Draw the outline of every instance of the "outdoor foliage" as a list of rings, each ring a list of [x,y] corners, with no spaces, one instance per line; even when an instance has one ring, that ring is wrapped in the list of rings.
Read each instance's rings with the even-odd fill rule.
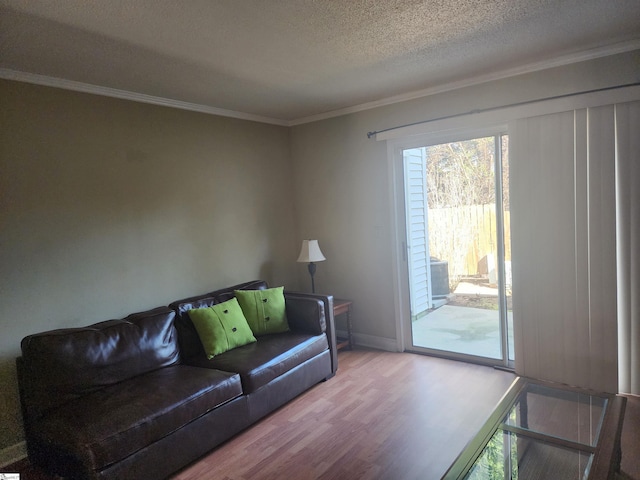
[[[482,205],[495,203],[494,170],[495,157],[494,152],[494,136],[431,146],[426,148],[427,158],[427,173],[428,203],[431,208],[457,207],[468,205]],[[503,183],[508,186],[508,162],[503,162]],[[503,156],[507,150],[508,137],[503,135]],[[505,191],[505,201],[508,210],[508,187]]]

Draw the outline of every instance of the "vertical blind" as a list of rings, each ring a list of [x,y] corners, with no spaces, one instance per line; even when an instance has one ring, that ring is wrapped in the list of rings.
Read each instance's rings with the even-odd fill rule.
[[[618,362],[628,361],[618,357],[618,304],[622,299],[621,308],[638,335],[638,284],[630,283],[631,267],[626,278],[619,277],[619,265],[629,261],[618,257],[620,234],[615,235],[621,221],[635,221],[635,230],[624,233],[623,250],[638,263],[638,193],[634,203],[629,201],[628,192],[616,186],[616,170],[619,183],[631,177],[620,168],[634,168],[637,176],[637,134],[640,124],[630,125],[633,115],[627,104],[602,106],[516,120],[510,123],[510,177],[515,359],[517,374],[609,392],[618,392]],[[621,327],[621,352],[628,350],[638,359],[638,338],[627,348],[627,335]],[[615,217],[623,202],[628,204],[625,220]],[[619,295],[625,291],[629,292],[628,297]]]
[[[617,226],[618,278],[618,309],[619,391],[640,395],[640,187],[640,101],[616,105],[615,129],[616,133],[616,152]]]

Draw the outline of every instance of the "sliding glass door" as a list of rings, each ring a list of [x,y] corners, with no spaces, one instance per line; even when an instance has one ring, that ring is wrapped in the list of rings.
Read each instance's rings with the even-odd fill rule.
[[[508,153],[508,136],[501,134],[444,143],[431,144],[402,150],[404,178],[406,229],[406,259],[408,278],[410,310],[410,349],[454,357],[474,357],[486,363],[509,365],[513,360],[511,297],[509,184]]]

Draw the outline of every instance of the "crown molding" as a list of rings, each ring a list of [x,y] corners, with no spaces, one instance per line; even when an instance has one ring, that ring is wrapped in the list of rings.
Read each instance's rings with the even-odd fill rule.
[[[282,126],[290,126],[288,121],[230,110],[160,97],[145,94],[85,83],[54,77],[2,68],[0,68],[0,78],[51,87],[138,102],[219,116],[251,121]]]
[[[288,127],[305,124],[417,99],[462,88],[520,75],[627,52],[640,49],[640,39],[633,40],[579,52],[492,73],[468,78],[463,80],[427,88],[349,107],[291,120],[279,119],[165,98],[134,92],[42,75],[8,69],[0,67],[0,78],[121,99],[214,115]]]
[[[301,125],[344,115],[356,113],[376,108],[421,98],[450,91],[516,76],[548,69],[572,64],[640,49],[640,38],[603,47],[596,48],[558,57],[548,60],[534,63],[477,76],[454,82],[394,96],[379,100],[293,120],[289,122],[289,126]]]

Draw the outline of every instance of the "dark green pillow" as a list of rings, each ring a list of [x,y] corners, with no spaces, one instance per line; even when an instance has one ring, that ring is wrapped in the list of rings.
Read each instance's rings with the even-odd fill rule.
[[[284,287],[275,287],[275,288],[259,290],[236,290],[234,293],[252,331],[255,336],[285,332],[289,330],[289,326],[287,321],[285,308]]]
[[[192,309],[188,311],[189,316],[196,329],[208,358],[210,359],[217,355],[233,349],[256,341],[256,340],[236,299],[232,298],[231,300],[206,308]]]

